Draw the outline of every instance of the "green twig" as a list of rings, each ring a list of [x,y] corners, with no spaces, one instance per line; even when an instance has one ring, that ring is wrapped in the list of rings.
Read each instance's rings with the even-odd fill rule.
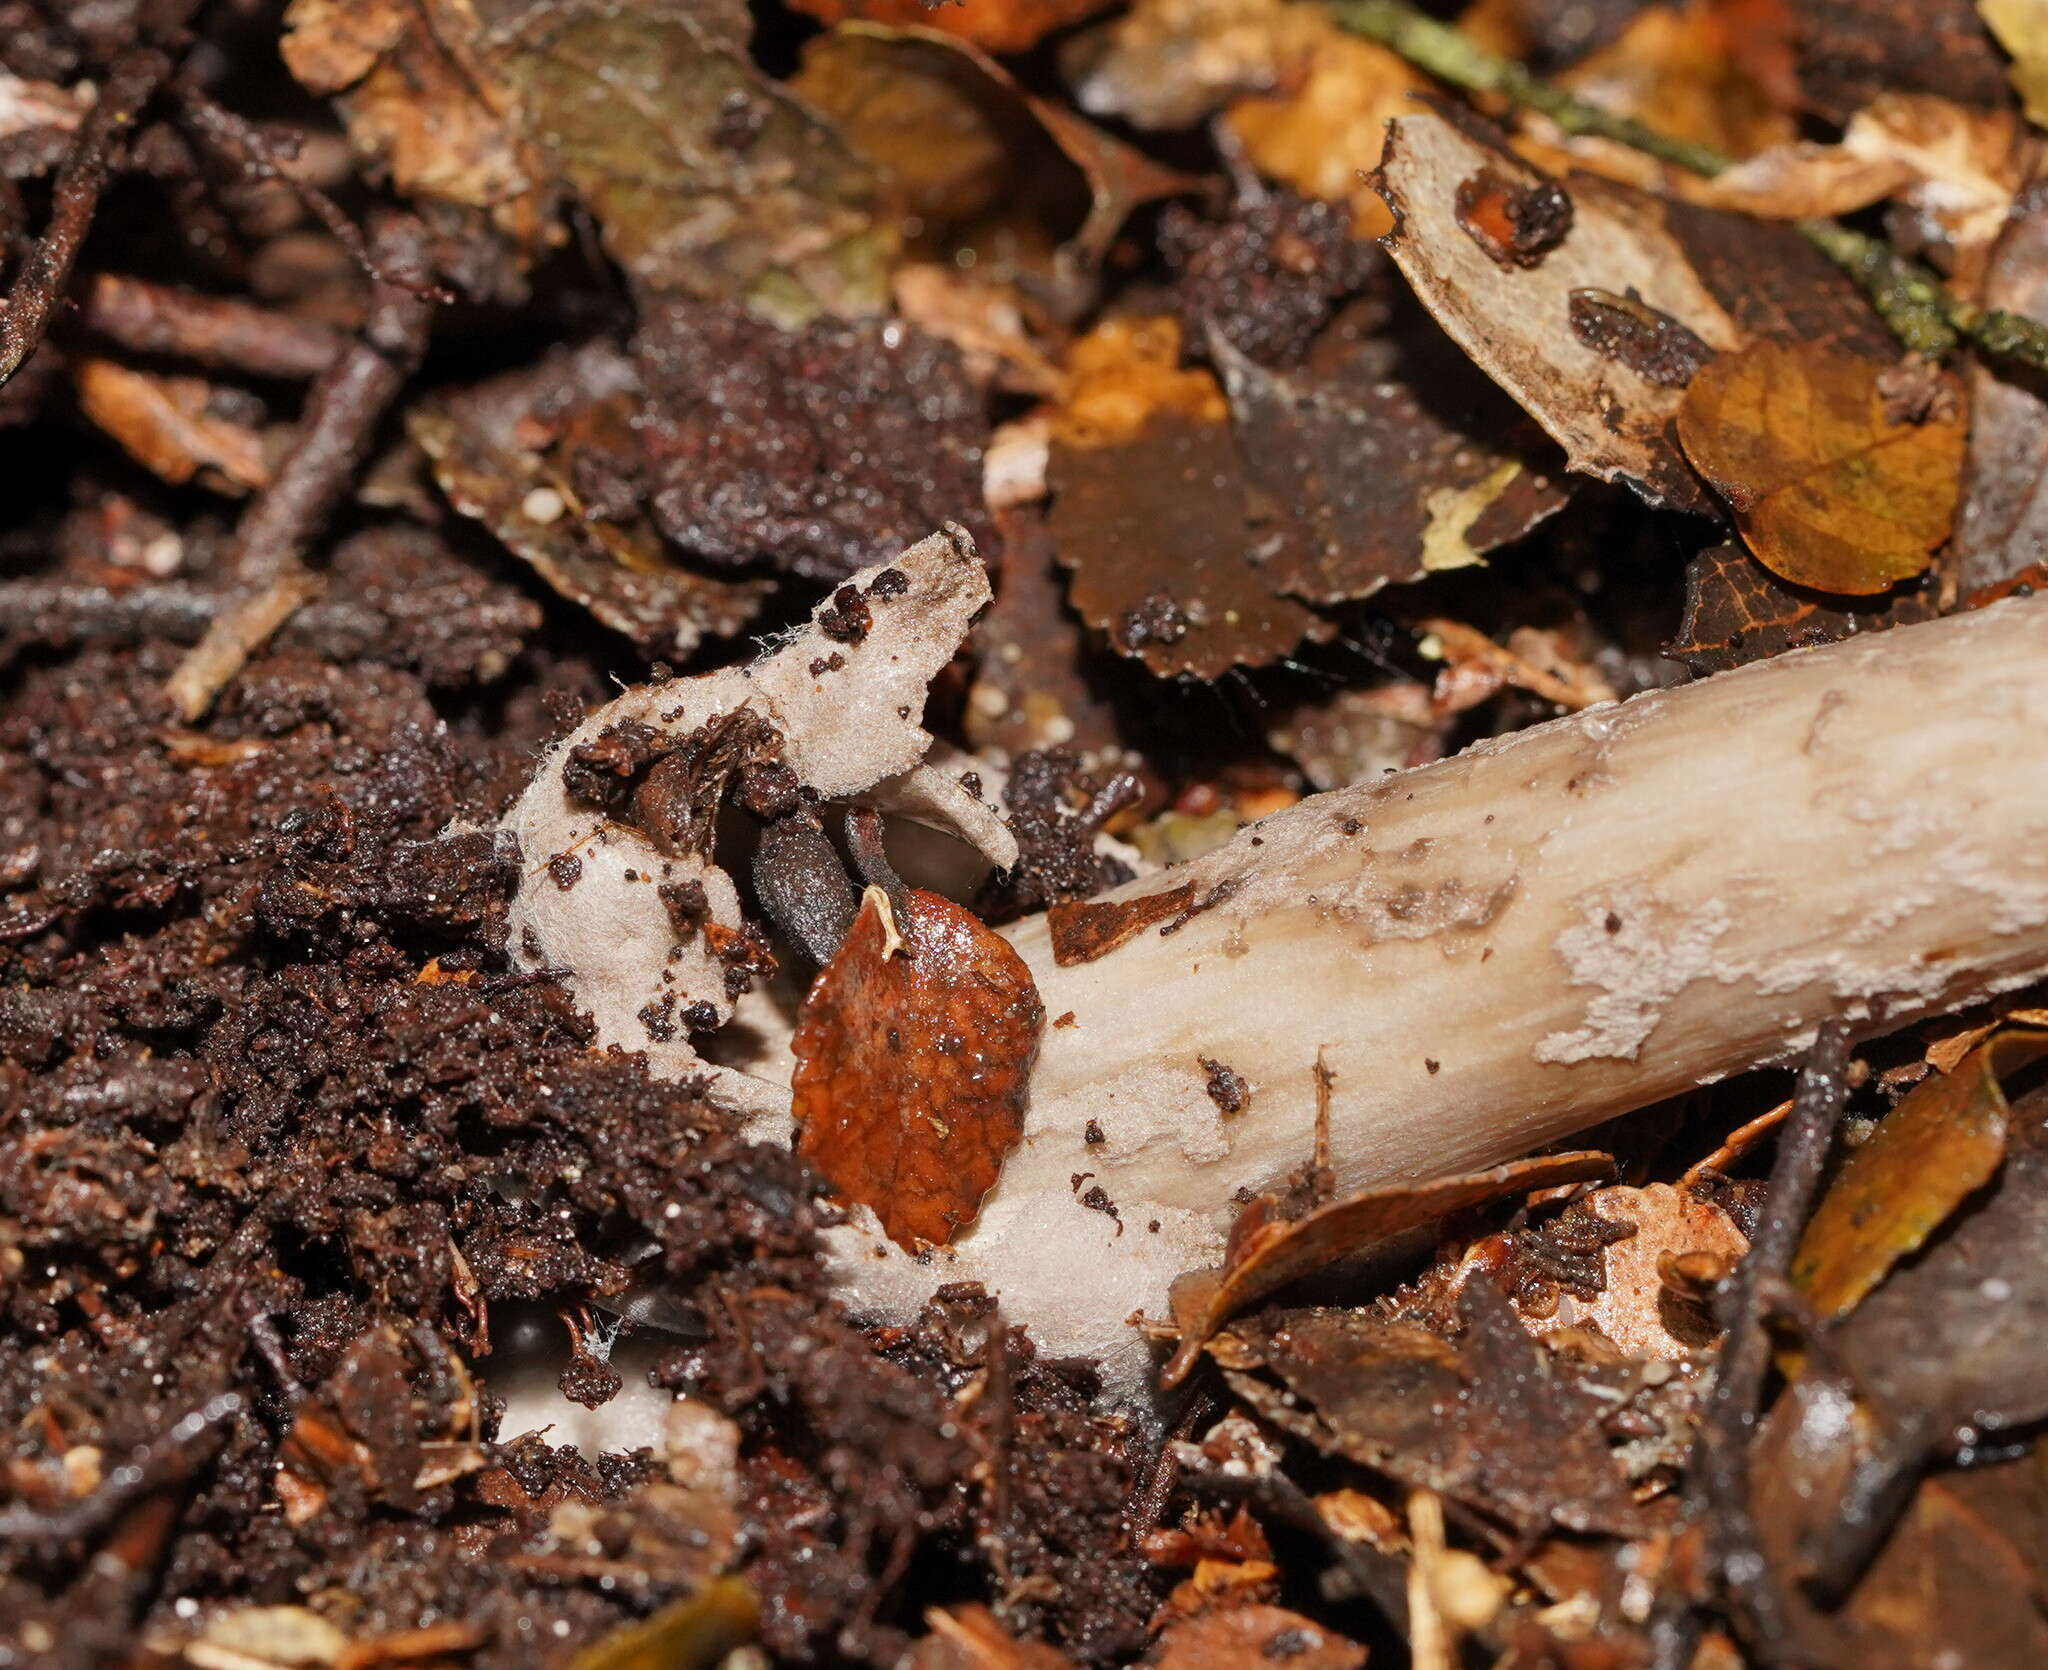
[[[1732,167],[1735,160],[1715,148],[1665,134],[1635,119],[1605,111],[1535,77],[1520,64],[1487,51],[1456,28],[1430,18],[1401,0],[1332,0],[1331,13],[1341,27],[1379,43],[1437,79],[1472,92],[1496,95],[1545,115],[1567,134],[1604,138],[1708,179]],[[2048,370],[2048,326],[2008,311],[1982,308],[1954,296],[1928,269],[1902,255],[1888,243],[1823,218],[1794,221],[1795,229],[1858,284],[1895,336],[1910,350],[1931,358],[1943,357],[1965,336],[1993,353]]]

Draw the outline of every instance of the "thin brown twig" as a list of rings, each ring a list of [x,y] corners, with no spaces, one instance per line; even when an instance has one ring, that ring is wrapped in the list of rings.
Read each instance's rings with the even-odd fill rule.
[[[134,47],[114,59],[95,104],[80,125],[57,173],[51,219],[14,280],[0,318],[0,385],[4,385],[32,355],[43,340],[115,164],[119,144],[171,73],[171,58],[155,47]]]
[[[1687,1495],[1689,1518],[1706,1529],[1710,1569],[1723,1585],[1761,1652],[1788,1640],[1778,1592],[1771,1585],[1754,1518],[1750,1487],[1750,1449],[1770,1362],[1770,1340],[1764,1324],[1810,1213],[1847,1093],[1846,1068],[1850,1039],[1848,1023],[1839,1019],[1822,1024],[1801,1072],[1790,1111],[1780,1131],[1768,1191],[1748,1252],[1735,1274],[1714,1387],[1700,1428]],[[1667,1617],[1666,1634],[1679,1635]]]
[[[173,673],[165,689],[188,724],[200,718],[250,654],[319,589],[307,583],[302,561],[370,453],[381,420],[423,354],[433,310],[417,275],[424,274],[424,230],[410,218],[394,217],[378,238],[377,268],[394,273],[394,281],[377,283],[361,337],[313,384],[292,450],[244,514],[236,535],[235,579],[244,600],[216,621]]]
[[[241,374],[278,379],[311,378],[328,369],[346,349],[347,337],[328,326],[250,303],[108,273],[91,276],[79,301],[78,325],[102,338],[138,353],[166,355]]]
[[[329,195],[289,166],[291,158],[253,122],[224,107],[197,86],[182,80],[173,87],[181,117],[197,136],[242,166],[252,177],[284,184],[339,243],[377,286],[407,289],[420,299],[445,303],[455,299],[449,292],[432,282],[425,272],[391,266],[367,243],[356,224]]]

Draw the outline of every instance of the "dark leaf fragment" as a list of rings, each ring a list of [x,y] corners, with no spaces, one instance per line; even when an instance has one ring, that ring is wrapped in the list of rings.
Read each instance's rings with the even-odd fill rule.
[[[727,568],[762,563],[803,578],[833,582],[897,552],[951,519],[965,521],[985,551],[993,546],[973,509],[981,503],[979,464],[987,427],[982,404],[954,348],[907,325],[819,320],[785,333],[733,306],[676,300],[647,309],[634,349],[645,393],[638,424],[652,483],[653,514],[664,532],[687,552]]]
[[[705,638],[731,635],[753,616],[765,594],[764,584],[693,574],[670,556],[638,505],[636,442],[630,428],[636,392],[632,364],[608,345],[553,353],[529,370],[508,373],[463,392],[417,403],[407,415],[408,429],[430,459],[436,479],[457,510],[478,520],[553,587],[652,655],[685,658]]]
[[[1238,442],[1275,546],[1263,569],[1276,589],[1318,605],[1365,599],[1387,584],[1416,580],[1433,567],[1460,566],[1520,537],[1563,505],[1568,495],[1554,450],[1446,338],[1419,319],[1401,315],[1388,329],[1367,334],[1341,320],[1318,345],[1304,373],[1268,372],[1215,336],[1210,347],[1229,393]]]
[[[1287,1314],[1273,1324],[1250,1329],[1269,1368],[1322,1418],[1338,1451],[1407,1485],[1438,1491],[1532,1535],[1554,1524],[1575,1530],[1629,1534],[1641,1525],[1635,1503],[1598,1427],[1602,1404],[1570,1378],[1552,1354],[1527,1334],[1490,1278],[1481,1273],[1466,1284],[1458,1306],[1464,1332],[1454,1340],[1412,1323],[1380,1321],[1363,1312],[1313,1311]]]
[[[1181,1342],[1160,1376],[1163,1386],[1176,1386],[1194,1366],[1204,1345],[1231,1315],[1296,1280],[1403,1233],[1500,1196],[1612,1176],[1613,1162],[1608,1155],[1589,1151],[1545,1156],[1425,1183],[1391,1185],[1329,1203],[1293,1219],[1276,1216],[1272,1196],[1251,1201],[1233,1225],[1222,1268],[1187,1272],[1172,1284],[1171,1305]]]
[[[1328,635],[1323,622],[1302,605],[1280,595],[1267,565],[1287,537],[1255,523],[1245,468],[1229,426],[1159,410],[1130,440],[1089,448],[1055,442],[1049,476],[1055,497],[1047,523],[1061,561],[1075,570],[1070,596],[1077,609],[1123,653],[1141,658],[1156,674],[1217,678],[1236,665],[1261,665],[1284,655],[1306,637]]]
[[[1931,619],[1940,612],[1934,590],[1915,584],[1874,599],[1836,597],[1794,586],[1772,573],[1739,544],[1732,541],[1710,547],[1692,559],[1686,570],[1684,611],[1680,628],[1666,652],[1700,674],[1723,671],[1791,649],[1835,641],[1862,632]]]

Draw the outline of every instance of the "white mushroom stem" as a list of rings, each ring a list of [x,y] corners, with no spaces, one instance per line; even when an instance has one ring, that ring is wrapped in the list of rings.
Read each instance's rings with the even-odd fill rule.
[[[907,1313],[944,1281],[982,1280],[1048,1352],[1095,1354],[1130,1388],[1150,1360],[1131,1313],[1161,1317],[1172,1277],[1218,1259],[1238,1190],[1268,1187],[1310,1157],[1318,1053],[1335,1076],[1330,1153],[1341,1189],[1489,1165],[1691,1086],[1797,1054],[1824,1016],[1846,1013],[1879,1027],[1977,1000],[2048,974],[2048,596],[1787,655],[1683,688],[1598,707],[1368,786],[1316,796],[1242,834],[1226,849],[1110,894],[1112,906],[1177,895],[1194,914],[1152,921],[1094,961],[1059,963],[1048,917],[1008,930],[1034,971],[1050,1022],[1032,1080],[1026,1131],[974,1228],[948,1249],[912,1260],[858,1222],[832,1235],[847,1300],[876,1313]],[[772,717],[796,773],[822,795],[873,797],[918,768],[931,739],[917,725],[926,688],[988,592],[964,541],[939,535],[892,564],[909,579],[858,646],[826,644],[816,623],[753,667],[626,693],[548,757],[507,823],[522,836],[528,875],[512,919],[519,954],[565,970],[605,1041],[648,1050],[657,1072],[703,1071],[688,1044],[649,1044],[641,1007],[676,987],[730,1014],[715,961],[675,939],[656,897],[662,861],[637,832],[574,806],[560,783],[564,751],[631,716],[677,739],[738,704]],[[901,797],[1005,861],[1004,836],[954,775],[926,770]],[[716,1092],[771,1121],[786,1091],[725,1068]],[[1250,1086],[1249,1105],[1230,1113],[1208,1091],[1213,1061]],[[719,921],[738,922],[732,885],[707,861],[699,871]],[[548,858],[578,855],[582,878],[566,893],[548,876]],[[847,657],[843,675],[808,671],[828,648]],[[1117,1218],[1078,1198],[1098,1185]]]
[[[1318,1052],[1335,1075],[1330,1152],[1342,1190],[1491,1164],[1689,1087],[1797,1054],[1824,1016],[1845,1013],[1878,1028],[1992,995],[2048,973],[2048,596],[1780,657],[1692,685],[1589,710],[1365,787],[1317,795],[1241,834],[1228,848],[1110,895],[1127,902],[1181,889],[1218,902],[1169,934],[1151,925],[1096,961],[1060,967],[1044,917],[1013,928],[1052,1018],[1034,1074],[1026,1133],[973,1230],[944,1252],[913,1261],[854,1228],[836,1242],[848,1299],[884,1312],[914,1307],[942,1280],[983,1280],[1047,1351],[1098,1354],[1128,1386],[1150,1360],[1128,1317],[1161,1317],[1172,1276],[1217,1261],[1237,1190],[1273,1184],[1310,1156]],[[1251,1086],[1250,1105],[1230,1115],[1208,1094],[1206,1060],[1222,1063]],[[1119,1221],[1077,1199],[1092,1184],[1107,1192]]]

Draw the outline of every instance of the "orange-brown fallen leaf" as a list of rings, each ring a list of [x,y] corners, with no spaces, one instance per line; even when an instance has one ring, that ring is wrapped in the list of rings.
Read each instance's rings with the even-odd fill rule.
[[[1380,163],[1388,119],[1414,110],[1416,97],[1434,85],[1387,48],[1339,32],[1333,24],[1316,19],[1329,34],[1279,77],[1273,89],[1234,100],[1223,117],[1225,125],[1243,144],[1247,157],[1262,172],[1308,195],[1347,204],[1355,236],[1365,239],[1381,237],[1393,227],[1393,216],[1366,178]]]
[[[1170,317],[1126,315],[1106,320],[1071,345],[1066,363],[1067,394],[1052,413],[1053,434],[1060,442],[1075,448],[1107,447],[1135,439],[1155,413],[1176,412],[1201,423],[1221,425],[1230,417],[1227,398],[1214,376],[1204,369],[1180,369],[1182,334],[1179,323]]]
[[[1430,617],[1418,624],[1425,635],[1424,652],[1441,658],[1446,665],[1437,682],[1436,702],[1439,711],[1463,712],[1510,684],[1571,711],[1616,699],[1616,691],[1591,663],[1574,661],[1563,652],[1558,634],[1533,627],[1518,627],[1505,648],[1471,626],[1443,617]]]
[[[889,1238],[910,1251],[921,1241],[943,1246],[972,1221],[1021,1134],[1027,1082],[1045,1016],[1029,969],[1010,945],[963,908],[935,894],[909,889],[896,908],[879,888],[869,887],[851,930],[808,994],[793,1038],[792,1102],[799,1129],[797,1147],[849,1199],[872,1208]]]
[[[81,360],[74,373],[80,407],[89,418],[160,479],[175,485],[199,477],[203,483],[239,493],[263,485],[271,476],[260,433],[209,410],[215,391],[203,378],[146,374],[101,357]]]
[[[1209,1337],[1235,1312],[1293,1281],[1390,1238],[1504,1194],[1552,1187],[1612,1175],[1612,1158],[1596,1151],[1576,1151],[1518,1161],[1482,1171],[1416,1184],[1396,1184],[1336,1201],[1291,1220],[1274,1217],[1271,1197],[1261,1197],[1246,1208],[1233,1227],[1222,1267],[1187,1272],[1173,1283],[1169,1300],[1181,1340],[1160,1376],[1164,1387],[1176,1386],[1193,1367]]]
[[[1045,1641],[1011,1636],[985,1605],[970,1603],[949,1610],[931,1609],[924,1614],[930,1633],[915,1644],[903,1662],[907,1670],[1067,1670],[1072,1661]]]
[[[1766,341],[1708,363],[1694,378],[1678,411],[1678,434],[1689,459],[1729,502],[1739,530],[1758,559],[1785,580],[1837,594],[1868,595],[1923,572],[1954,523],[1965,435],[1960,399],[1944,377],[1919,413],[1897,412],[1883,365],[1817,340],[1794,345]]]
[[[1661,132],[1740,157],[1789,141],[1795,133],[1794,119],[1744,61],[1739,49],[1746,22],[1724,15],[1726,8],[1700,0],[1681,5],[1654,5],[1639,12],[1617,38],[1586,56],[1559,78],[1559,84],[1598,107],[1654,124]],[[1619,147],[1567,142],[1576,162],[1595,169]],[[1623,178],[1639,178],[1633,169]]]
[[[957,36],[994,53],[1025,52],[1049,33],[1068,26],[1106,8],[1110,0],[974,0],[969,4],[932,4],[927,0],[793,0],[795,9],[829,25],[852,19],[897,26],[920,26]]]
[[[1849,1313],[1899,1261],[1916,1251],[1963,1203],[1994,1176],[2005,1159],[2011,1113],[1998,1080],[2048,1052],[2048,1031],[2021,1027],[2001,1032],[1971,1053],[1951,1073],[1924,1080],[1882,1120],[1869,1140],[1850,1155],[1807,1226],[1790,1273],[1822,1321]]]

